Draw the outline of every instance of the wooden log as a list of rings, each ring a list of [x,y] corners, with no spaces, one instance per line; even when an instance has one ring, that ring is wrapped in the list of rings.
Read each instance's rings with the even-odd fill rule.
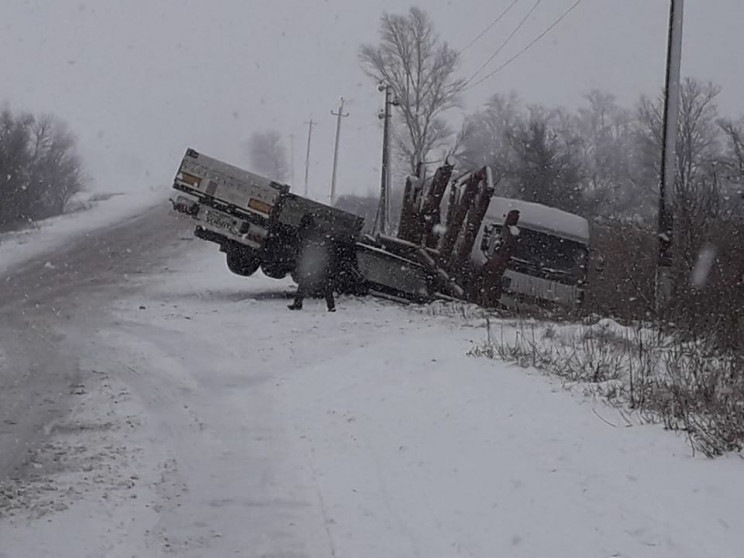
[[[448,212],[449,218],[445,225],[446,229],[439,246],[440,258],[440,265],[444,268],[451,269],[453,251],[466,216],[471,207],[478,192],[478,186],[479,180],[477,174],[473,174],[465,179],[462,193],[459,197],[454,208]]]
[[[442,200],[451,177],[454,167],[447,162],[445,164],[437,168],[429,186],[423,197],[417,223],[417,229],[414,235],[416,242],[426,246],[432,246],[431,238],[435,236],[432,231],[433,227],[439,224],[441,219],[440,214]]]
[[[453,269],[460,269],[464,263],[469,260],[473,247],[476,238],[491,201],[494,192],[494,188],[489,168],[485,167],[475,175],[479,180],[478,192],[474,201],[467,214],[465,222],[460,232],[452,258]]]
[[[423,165],[419,162],[416,174],[407,177],[405,185],[398,230],[398,237],[399,239],[419,244],[420,240],[420,228],[418,224],[421,220],[420,211],[422,203],[423,187]]]

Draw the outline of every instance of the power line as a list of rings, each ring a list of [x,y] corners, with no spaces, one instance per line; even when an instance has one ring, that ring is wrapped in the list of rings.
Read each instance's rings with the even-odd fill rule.
[[[469,80],[468,80],[463,88],[463,91],[471,89],[488,79],[508,66],[517,59],[528,51],[533,46],[538,42],[554,28],[558,25],[575,9],[579,6],[583,0],[576,0],[560,17],[549,26],[532,41],[521,50],[494,70],[473,84],[468,86]]]
[[[542,0],[536,0],[535,4],[532,7],[525,15],[512,32],[507,37],[490,57],[467,79],[463,85],[463,88],[467,86],[507,45],[516,34],[521,29],[532,14],[536,11],[537,7],[541,4]]]
[[[519,0],[513,0],[507,7],[507,8],[500,13],[488,26],[469,43],[463,48],[458,52],[458,55],[462,53],[469,48],[498,23],[505,17],[512,7],[514,7]]]

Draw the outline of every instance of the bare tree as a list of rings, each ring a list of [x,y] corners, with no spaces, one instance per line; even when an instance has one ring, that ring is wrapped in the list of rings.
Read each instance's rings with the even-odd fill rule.
[[[29,189],[36,201],[31,218],[40,219],[62,213],[68,200],[83,187],[85,179],[83,174],[81,161],[75,152],[76,139],[64,123],[49,115],[44,115],[37,119],[31,128],[30,171]]]
[[[683,199],[695,195],[699,184],[709,170],[711,162],[715,160],[720,152],[720,130],[717,126],[718,111],[716,100],[721,88],[710,82],[703,82],[687,77],[682,84],[676,155],[677,173],[676,194]],[[640,102],[638,114],[641,141],[647,156],[645,163],[653,176],[657,177],[662,146],[663,98],[659,97],[655,102],[643,97]]]
[[[581,181],[582,169],[575,150],[574,141],[571,131],[561,125],[561,112],[547,111],[539,107],[531,107],[529,117],[507,131],[506,138],[512,153],[510,174],[519,197],[527,201],[533,201],[569,211],[578,211],[582,209]]]
[[[582,172],[578,138],[571,114],[563,110],[532,106],[525,108],[517,95],[513,93],[507,96],[495,95],[489,100],[485,109],[469,117],[466,122],[469,128],[458,161],[467,168],[473,169],[484,166],[490,166],[499,184],[499,193],[572,211],[583,209],[582,188]]]
[[[683,266],[688,269],[692,267],[702,241],[718,212],[721,199],[717,181],[713,171],[720,156],[720,129],[717,125],[718,115],[716,100],[721,88],[711,83],[704,83],[688,77],[682,84],[676,152],[677,175],[675,185],[675,215]],[[652,184],[658,183],[659,164],[662,143],[663,99],[659,98],[655,103],[643,97],[639,109],[640,141],[645,148],[647,175]]]
[[[26,191],[28,183],[28,164],[29,160],[28,145],[29,129],[33,122],[33,116],[25,114],[17,117],[6,108],[0,115],[0,223],[5,227],[25,220],[25,210],[28,205]]]
[[[744,184],[744,116],[737,121],[729,119],[720,119],[719,124],[725,137],[726,149],[722,163],[725,169],[725,178],[732,183],[738,185],[740,189]]]
[[[618,104],[614,95],[594,89],[585,96],[586,105],[580,108],[575,118],[576,132],[581,139],[580,156],[584,170],[584,196],[593,215],[604,219],[641,221],[650,219],[653,215],[649,208],[655,205],[653,196],[645,181],[640,180],[636,171],[637,147],[633,114]]]
[[[430,151],[442,145],[453,132],[442,117],[445,111],[457,105],[459,93],[465,81],[453,77],[458,61],[458,53],[449,47],[435,32],[429,16],[421,9],[412,7],[406,15],[385,14],[381,17],[379,46],[363,45],[358,56],[366,73],[378,81],[391,86],[403,121],[403,131],[397,137],[398,148],[407,161],[413,174],[419,162],[424,162]]]
[[[683,82],[679,115],[679,131],[676,149],[676,178],[674,192],[675,240],[674,244],[675,296],[673,307],[675,322],[694,333],[719,328],[709,320],[713,314],[724,317],[731,311],[716,298],[722,286],[732,279],[728,273],[737,265],[728,265],[722,281],[707,279],[708,288],[692,282],[693,273],[702,254],[708,252],[714,255],[714,269],[723,261],[720,254],[715,255],[728,241],[719,234],[730,226],[730,202],[726,199],[719,178],[722,155],[722,130],[718,123],[718,109],[715,101],[721,89],[714,84],[688,78]],[[642,142],[646,147],[645,151],[652,161],[645,166],[652,170],[653,185],[658,184],[658,163],[660,159],[662,130],[662,100],[653,103],[644,98],[639,108],[639,124]]]
[[[85,182],[81,162],[76,153],[76,139],[62,122],[51,116],[34,117],[28,114],[14,115],[7,109],[0,114],[0,227],[16,226],[28,221],[41,219],[62,213],[69,198],[82,189]]]
[[[269,178],[276,181],[283,182],[288,178],[289,172],[289,165],[287,161],[286,149],[278,132],[274,130],[269,130],[261,132],[256,132],[252,134],[248,142],[248,153],[253,169],[258,173],[265,175]]]
[[[487,165],[491,167],[497,179],[501,180],[507,175],[511,166],[510,161],[510,148],[506,137],[524,117],[523,105],[519,97],[514,91],[507,95],[496,94],[491,97],[483,110],[472,115],[467,118],[465,124],[466,129],[458,157],[458,163],[471,171]]]

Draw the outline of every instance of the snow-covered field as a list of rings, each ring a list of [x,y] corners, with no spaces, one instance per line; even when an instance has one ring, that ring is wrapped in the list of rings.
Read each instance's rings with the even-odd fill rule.
[[[740,556],[744,547],[744,464],[737,456],[711,460],[692,456],[683,438],[654,426],[628,427],[611,407],[562,389],[559,383],[536,372],[466,355],[486,335],[481,318],[434,316],[424,310],[373,299],[341,298],[337,314],[327,314],[323,301],[308,301],[302,313],[286,310],[291,282],[231,276],[214,245],[183,239],[183,251],[162,271],[141,278],[138,293],[111,303],[110,318],[80,356],[88,381],[74,388],[80,404],[74,414],[49,427],[49,442],[33,456],[34,477],[0,484],[0,557],[146,557],[150,556],[349,557],[729,557]]]

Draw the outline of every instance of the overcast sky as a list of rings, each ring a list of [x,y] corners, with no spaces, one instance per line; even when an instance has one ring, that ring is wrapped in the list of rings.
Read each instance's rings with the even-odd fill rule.
[[[15,110],[54,113],[67,121],[80,140],[81,151],[96,188],[110,190],[170,183],[186,146],[249,168],[243,145],[253,131],[274,128],[287,139],[294,135],[295,191],[302,191],[308,119],[316,120],[311,148],[310,191],[317,199],[329,191],[335,120],[330,114],[344,95],[351,116],[343,121],[338,192],[366,192],[378,187],[380,130],[376,115],[382,100],[374,83],[361,72],[357,56],[359,44],[376,42],[382,11],[403,13],[411,4],[385,0],[3,0],[0,29],[0,101]],[[595,87],[614,93],[623,104],[631,105],[641,93],[654,94],[662,87],[669,0],[585,0],[560,25],[512,65],[464,95],[464,110],[475,111],[492,93],[516,90],[529,102],[577,107],[585,93]],[[744,17],[743,0],[690,0],[686,2],[683,74],[712,80],[724,87],[719,103],[724,114],[744,115],[744,76],[740,30]],[[512,0],[428,0],[417,4],[427,10],[442,38],[459,50],[492,21]],[[484,62],[536,2],[520,0],[506,18],[462,54],[460,74],[466,78]],[[485,71],[484,75],[524,47],[572,4],[574,0],[543,0],[529,21]]]

